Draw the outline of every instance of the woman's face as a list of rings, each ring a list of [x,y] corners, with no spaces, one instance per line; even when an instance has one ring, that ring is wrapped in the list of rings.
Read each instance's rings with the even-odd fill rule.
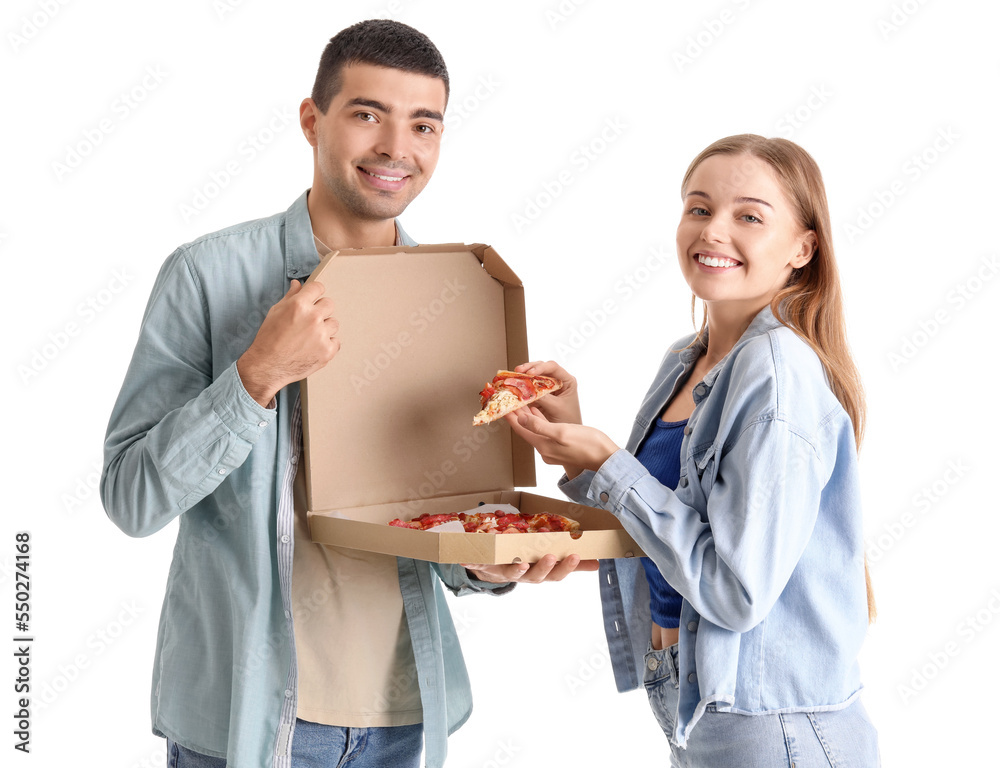
[[[768,304],[777,292],[786,285],[793,268],[801,267],[811,259],[816,241],[814,233],[801,227],[775,173],[766,162],[750,155],[713,155],[696,166],[685,192],[682,215],[677,231],[677,247],[681,270],[693,293],[711,306],[721,302],[755,313]]]

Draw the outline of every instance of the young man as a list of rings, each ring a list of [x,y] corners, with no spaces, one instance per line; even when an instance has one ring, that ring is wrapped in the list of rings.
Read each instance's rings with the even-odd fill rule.
[[[129,535],[145,537],[178,518],[179,528],[159,626],[152,690],[153,731],[167,738],[171,766],[281,767],[307,765],[417,766],[424,741],[427,766],[443,765],[447,734],[462,724],[472,709],[468,678],[440,582],[457,594],[508,591],[515,581],[557,580],[581,566],[577,557],[474,571],[317,545],[309,541],[302,502],[300,380],[334,360],[339,348],[336,310],[320,283],[302,283],[331,249],[413,243],[394,220],[426,185],[437,163],[448,91],[448,74],[440,54],[426,36],[398,22],[380,20],[359,23],[333,37],[322,56],[313,94],[300,105],[300,127],[314,149],[313,186],[283,213],[216,232],[176,249],[161,269],[145,312],[134,356],[109,423],[101,491],[108,515]]]

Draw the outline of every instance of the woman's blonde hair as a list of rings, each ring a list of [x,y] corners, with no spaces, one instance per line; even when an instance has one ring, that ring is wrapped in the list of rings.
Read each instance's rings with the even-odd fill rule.
[[[793,271],[787,284],[772,299],[770,306],[776,318],[803,338],[814,350],[822,363],[832,390],[851,419],[857,447],[861,447],[865,426],[866,410],[863,386],[848,344],[841,286],[833,249],[831,224],[824,184],[817,163],[803,148],[788,140],[743,134],[720,139],[704,149],[689,165],[682,182],[682,196],[686,191],[693,172],[708,157],[719,155],[748,155],[766,162],[774,171],[788,197],[800,226],[815,233],[816,249],[810,261],[802,267]],[[865,566],[869,621],[874,621],[876,613],[874,597],[866,557]],[[700,335],[704,333],[708,316],[703,319]],[[694,296],[692,302],[692,320],[694,316]]]

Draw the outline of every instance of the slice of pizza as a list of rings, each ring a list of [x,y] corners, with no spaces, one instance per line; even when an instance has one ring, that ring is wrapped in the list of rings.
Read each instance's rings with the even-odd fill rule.
[[[388,523],[392,526],[420,530],[424,530],[447,522],[456,521],[461,521],[460,514],[436,514],[424,513],[408,521],[397,518]]]
[[[436,514],[424,513],[408,521],[397,518],[389,522],[391,526],[421,530],[427,530],[446,522],[456,521],[461,522],[467,533],[487,533],[500,534],[523,533],[568,532],[575,538],[580,535],[580,524],[576,521],[554,513],[543,513],[501,512],[487,511],[450,514]]]
[[[486,384],[480,395],[482,409],[474,418],[473,425],[488,424],[562,387],[562,382],[550,377],[500,370],[490,383]]]

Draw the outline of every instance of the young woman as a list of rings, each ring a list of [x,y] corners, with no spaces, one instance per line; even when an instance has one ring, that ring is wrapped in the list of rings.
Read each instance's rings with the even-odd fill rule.
[[[645,684],[656,719],[669,739],[674,765],[751,768],[755,766],[879,766],[877,736],[861,704],[857,656],[874,612],[864,559],[857,455],[864,424],[863,392],[848,347],[825,192],[818,166],[805,151],[790,141],[742,135],[716,141],[695,158],[684,177],[677,247],[682,274],[707,311],[701,330],[671,346],[635,420],[624,451],[600,431],[581,425],[576,380],[554,362],[524,364],[519,370],[553,376],[567,383],[562,391],[505,418],[549,462],[565,466],[561,488],[572,499],[613,512],[649,557],[602,562],[600,582],[608,640],[619,691]]]

